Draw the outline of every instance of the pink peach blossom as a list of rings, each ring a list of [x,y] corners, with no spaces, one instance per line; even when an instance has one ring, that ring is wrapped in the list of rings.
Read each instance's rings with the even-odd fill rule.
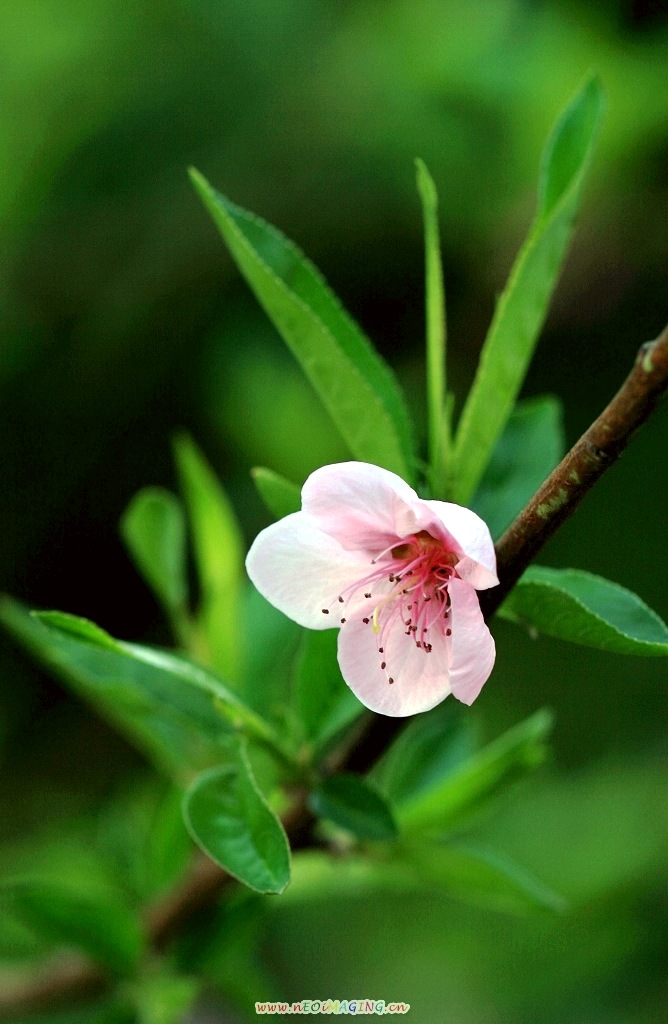
[[[310,629],[339,627],[338,658],[343,678],[364,705],[377,712],[397,718],[429,710],[450,694],[470,705],[490,675],[495,659],[495,644],[482,616],[476,591],[497,585],[495,551],[488,527],[474,512],[453,503],[421,499],[399,476],[373,465],[351,462],[321,467],[306,480],[302,492],[302,508],[259,533],[245,561],[249,576],[262,595],[288,617]]]

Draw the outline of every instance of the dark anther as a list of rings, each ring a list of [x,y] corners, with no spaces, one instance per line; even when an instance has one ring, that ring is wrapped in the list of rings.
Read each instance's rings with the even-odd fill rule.
[[[346,622],[346,618],[341,618],[340,622],[343,624]]]
[[[389,684],[393,684],[394,680],[392,677],[389,677],[388,680]]]
[[[366,593],[364,594],[365,598],[370,599],[372,596],[372,594],[370,593]]]
[[[322,611],[323,614],[329,614],[329,609],[327,609],[323,608]]]
[[[384,653],[384,651],[383,647],[379,647],[379,653]]]
[[[447,629],[446,632],[446,636],[450,636],[452,632],[452,630],[451,629]]]
[[[381,663],[381,668],[383,671],[386,667],[386,662],[384,661],[382,662]]]
[[[370,620],[369,619],[368,617],[364,617],[362,621],[363,621],[364,624],[368,624]]]
[[[340,603],[344,603],[344,600],[342,596],[340,596],[339,595],[338,600]]]

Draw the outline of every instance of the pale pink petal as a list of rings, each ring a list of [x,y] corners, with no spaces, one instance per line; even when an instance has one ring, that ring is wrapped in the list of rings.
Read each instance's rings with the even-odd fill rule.
[[[450,642],[438,629],[430,630],[431,652],[418,648],[412,638],[406,636],[401,619],[398,615],[394,617],[391,627],[383,631],[383,654],[378,653],[379,634],[375,634],[371,623],[364,624],[363,617],[372,618],[374,601],[356,609],[341,628],[338,643],[338,659],[343,677],[360,701],[371,710],[392,717],[403,717],[427,711],[439,703],[451,692],[448,668],[448,650]],[[386,670],[380,667],[385,660]]]
[[[491,673],[495,659],[495,644],[482,615],[477,594],[471,585],[463,580],[454,579],[449,582],[448,590],[451,601],[451,614],[452,642],[450,652],[450,682],[453,695],[459,700],[468,705],[472,704]]]
[[[349,462],[325,466],[317,470],[308,477],[302,489],[302,510],[314,518],[321,529],[335,538],[347,549],[381,550],[396,537],[403,537],[415,531],[416,523],[413,507],[419,500],[414,490],[398,476],[380,467],[360,462]]]
[[[272,604],[287,616],[303,626],[313,629],[324,629],[340,625],[338,595],[369,571],[369,559],[344,549],[336,540],[316,527],[312,519],[300,511],[289,515],[265,529],[256,538],[247,555],[246,566],[249,577],[260,593]],[[330,608],[330,614],[323,614],[322,608]]]
[[[496,558],[493,541],[489,529],[483,520],[469,509],[452,503],[433,500],[426,500],[419,503],[428,508],[432,518],[454,539],[462,558],[456,566],[457,574],[477,589],[486,589],[497,585],[499,581],[496,572]],[[417,511],[421,529],[429,529],[424,512]]]

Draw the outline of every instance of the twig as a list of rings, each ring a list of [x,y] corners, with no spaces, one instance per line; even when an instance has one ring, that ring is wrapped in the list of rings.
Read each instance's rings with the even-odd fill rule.
[[[5,979],[0,994],[0,1020],[8,1020],[16,1016],[66,1006],[102,995],[109,989],[113,980],[103,969],[82,956],[62,954],[54,957],[34,971],[17,974],[12,979]],[[236,881],[204,854],[197,854],[186,875],[170,890],[147,907],[143,921],[147,946],[158,952],[164,949],[169,943],[198,912],[213,904],[223,891]],[[304,793],[299,793],[291,809],[283,816],[283,824],[290,837],[290,845],[293,850],[315,845],[311,832],[315,819],[307,807]]]
[[[543,546],[565,520],[570,516],[599,477],[615,462],[639,427],[649,418],[668,388],[668,326],[656,340],[641,346],[632,370],[622,386],[610,403],[563,459],[496,544],[499,585],[480,594],[480,603],[486,619],[490,618]],[[402,730],[405,719],[375,716],[362,740],[351,753],[347,768],[365,773]]]
[[[496,610],[543,546],[577,507],[596,481],[620,456],[636,432],[651,415],[668,388],[668,325],[655,341],[647,343],[640,348],[633,368],[622,386],[606,408],[571,449],[496,544],[498,571],[500,585],[481,595],[481,605],[487,618]]]
[[[0,1019],[8,1020],[19,1015],[24,1016],[47,1008],[56,1010],[102,994],[108,988],[110,980],[102,970],[84,957],[73,954],[63,954],[54,957],[33,971],[17,973],[12,977],[5,978],[0,995]]]
[[[641,347],[632,371],[613,400],[561,462],[496,545],[500,585],[480,596],[486,617],[491,616],[548,539],[571,514],[602,473],[615,462],[639,427],[647,420],[668,388],[668,326],[656,340]],[[19,980],[0,993],[0,1019],[93,996],[103,991],[110,981],[99,968],[77,956],[52,961],[30,977]],[[187,876],[169,893],[147,909],[144,921],[147,940],[152,949],[161,950],[198,911],[211,904],[232,881],[228,874],[203,855],[197,858]],[[331,761],[350,770],[364,771],[385,751],[407,720],[376,716],[343,758]],[[294,849],[314,845],[313,819],[301,795],[283,821]]]

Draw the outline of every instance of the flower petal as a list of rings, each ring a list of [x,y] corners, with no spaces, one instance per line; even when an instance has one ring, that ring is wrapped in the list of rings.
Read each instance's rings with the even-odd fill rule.
[[[335,607],[330,614],[323,614],[322,609],[335,605],[339,594],[357,580],[365,576],[369,569],[369,560],[343,548],[334,538],[323,532],[314,525],[313,520],[301,511],[289,515],[265,529],[256,538],[247,555],[246,566],[249,577],[260,593],[273,605],[300,625],[313,629],[331,628],[340,624]]]
[[[477,594],[474,588],[464,580],[454,579],[449,582],[448,590],[451,600],[452,642],[450,652],[450,681],[452,692],[457,699],[468,705],[472,704],[491,673],[495,659],[495,643],[482,615]]]
[[[432,515],[455,541],[463,556],[455,568],[459,576],[477,589],[485,589],[498,585],[499,581],[496,572],[496,558],[493,541],[489,529],[483,520],[471,510],[457,504],[433,500],[421,500],[420,504],[428,507]],[[421,524],[421,528],[428,530],[428,526]]]
[[[431,653],[417,647],[413,639],[407,636],[400,616],[396,615],[390,627],[383,631],[383,653],[378,652],[379,635],[373,632],[372,621],[374,601],[355,609],[341,628],[338,644],[338,660],[345,681],[364,705],[372,710],[391,717],[402,717],[427,711],[442,701],[451,691],[448,668],[448,651],[450,640],[437,629],[430,631]],[[371,621],[366,625],[363,621],[364,617]],[[386,669],[381,668],[382,661],[386,663]]]
[[[414,490],[398,476],[382,468],[362,462],[347,462],[322,467],[309,476],[302,489],[302,510],[316,520],[319,527],[350,550],[361,549],[378,552],[396,537],[404,537],[416,530],[416,520],[412,505],[420,502]]]

